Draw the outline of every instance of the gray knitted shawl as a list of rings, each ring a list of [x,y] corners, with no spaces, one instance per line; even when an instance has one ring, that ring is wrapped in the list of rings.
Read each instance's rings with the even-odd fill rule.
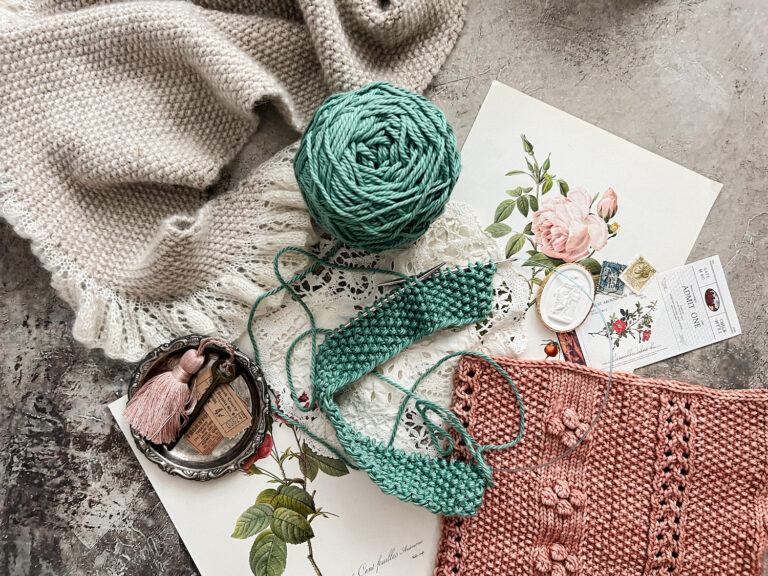
[[[309,246],[317,240],[291,172],[291,148],[260,166],[253,166],[232,186],[220,175],[258,128],[258,106],[269,101],[293,129],[302,130],[316,107],[330,93],[355,88],[380,78],[422,92],[451,49],[463,23],[463,0],[260,0],[152,1],[40,0],[25,3],[21,17],[0,26],[0,214],[23,236],[30,239],[35,254],[52,275],[53,286],[75,311],[74,336],[86,345],[102,348],[111,356],[135,361],[151,348],[183,332],[217,333],[232,339],[242,333],[253,298],[274,285],[270,259],[283,244]]]

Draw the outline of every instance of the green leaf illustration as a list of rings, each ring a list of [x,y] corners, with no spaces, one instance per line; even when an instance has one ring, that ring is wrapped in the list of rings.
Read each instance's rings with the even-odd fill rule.
[[[304,442],[302,449],[306,456],[311,459],[314,460],[321,471],[330,476],[338,477],[346,475],[350,472],[349,471],[345,463],[341,460],[329,457],[319,455],[312,451]]]
[[[235,530],[231,536],[232,538],[243,539],[248,538],[260,532],[269,526],[273,516],[274,510],[271,505],[264,503],[259,503],[250,507],[240,516],[236,522]]]
[[[542,265],[546,267],[548,266],[554,268],[564,263],[564,261],[560,259],[555,259],[551,258],[544,253],[538,252],[530,257],[530,262],[526,262],[522,265],[527,266],[533,266]]]
[[[602,267],[601,263],[596,260],[592,258],[585,258],[577,262],[588,269],[592,275],[599,275],[601,271]]]
[[[299,460],[299,464],[301,472],[306,476],[309,481],[314,481],[318,473],[319,469],[316,461],[305,456]]]
[[[517,188],[509,190],[506,191],[507,194],[514,198],[516,198],[520,196],[523,192],[523,188],[521,187],[517,187]]]
[[[521,175],[526,174],[524,171],[518,170],[513,170],[508,172],[504,175],[508,176],[517,175]]]
[[[307,519],[297,512],[287,508],[278,508],[275,512],[270,525],[272,531],[281,539],[288,543],[297,544],[305,542],[314,536],[313,530]]]
[[[517,206],[519,210],[523,215],[523,216],[527,217],[529,209],[529,196],[522,196],[517,199]]]
[[[498,222],[490,225],[485,229],[488,232],[495,238],[503,237],[513,230],[510,226],[502,222]]]
[[[525,227],[523,231],[523,234],[529,235],[533,234],[532,227],[532,222],[529,222]]]
[[[312,496],[301,487],[293,485],[283,485],[278,489],[278,493],[273,500],[272,504],[276,509],[285,508],[292,510],[306,517],[315,511],[315,504]]]
[[[267,503],[267,504],[271,503],[274,497],[278,494],[277,490],[269,488],[261,492],[258,496],[255,502],[256,504],[263,503]]]
[[[539,182],[538,173],[538,172],[526,157],[525,161],[530,172],[536,182]]]
[[[566,196],[569,190],[569,186],[565,180],[559,179],[557,181],[559,186],[561,195]]]
[[[506,248],[506,257],[508,258],[520,251],[524,247],[525,243],[525,235],[518,233],[511,237],[507,243]]]
[[[287,558],[287,548],[286,543],[269,530],[267,530],[257,536],[251,548],[249,559],[250,567],[254,576],[280,576],[285,570]]]
[[[552,189],[553,185],[553,181],[549,176],[545,177],[544,182],[542,186],[542,194],[546,194],[547,193]]]
[[[542,171],[546,173],[548,170],[550,166],[550,159],[549,154],[548,156],[542,165]]]
[[[535,212],[539,209],[538,201],[536,197],[532,195],[528,197],[529,199],[530,209]]]
[[[514,210],[516,203],[516,201],[512,199],[504,199],[499,205],[496,210],[494,218],[494,223],[500,222],[506,219]]]

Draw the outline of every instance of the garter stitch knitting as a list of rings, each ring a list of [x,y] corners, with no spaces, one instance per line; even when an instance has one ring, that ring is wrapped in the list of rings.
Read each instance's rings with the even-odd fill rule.
[[[377,440],[360,435],[345,421],[334,398],[342,389],[419,339],[440,329],[479,321],[489,314],[492,302],[492,279],[496,269],[494,265],[476,264],[465,270],[442,271],[423,281],[410,281],[388,295],[386,304],[379,300],[374,307],[386,306],[386,314],[378,310],[363,315],[362,311],[347,327],[335,330],[320,346],[316,360],[317,371],[313,383],[313,399],[334,426],[339,440],[346,453],[384,492],[425,507],[436,513],[462,516],[476,513],[485,490],[492,482],[492,471],[483,461],[464,462],[456,459],[429,458],[421,454],[396,450]],[[507,387],[507,402],[512,397]]]
[[[516,382],[526,403],[526,438],[512,451],[487,453],[487,460],[494,468],[495,485],[487,490],[477,517],[444,519],[434,575],[444,576],[761,576],[768,534],[768,390],[720,390],[614,372],[610,394],[601,418],[582,445],[567,457],[543,469],[510,474],[499,469],[534,466],[565,451],[595,415],[609,375],[603,371],[563,362],[496,359]],[[503,439],[516,418],[516,407],[510,404],[505,382],[486,361],[464,357],[457,371],[454,408],[471,434],[484,443]]]

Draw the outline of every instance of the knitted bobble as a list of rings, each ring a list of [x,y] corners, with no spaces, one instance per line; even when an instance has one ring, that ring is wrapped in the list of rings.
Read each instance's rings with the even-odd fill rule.
[[[569,499],[570,504],[575,508],[582,508],[586,503],[586,496],[582,491],[572,490]]]
[[[557,504],[556,509],[557,513],[561,516],[567,517],[572,515],[574,511],[572,505],[566,500],[560,500]]]
[[[377,82],[354,91],[332,95],[318,108],[304,134],[294,162],[295,175],[310,213],[322,227],[347,245],[373,252],[379,252],[415,242],[443,212],[460,170],[460,158],[454,133],[442,112],[422,96],[384,82]]]
[[[581,562],[577,556],[573,555],[568,555],[564,561],[564,566],[568,573],[573,574],[578,573],[581,569]]]
[[[541,493],[541,501],[544,506],[551,507],[555,507],[559,501],[558,497],[555,493],[551,487],[545,487]]]
[[[555,564],[552,566],[551,575],[554,576],[567,576],[567,573],[565,567],[561,564]]]
[[[565,426],[562,421],[559,417],[553,416],[547,422],[547,429],[548,433],[552,435],[557,436],[561,435],[565,430]]]
[[[558,562],[563,562],[566,558],[568,556],[567,551],[563,545],[558,543],[555,543],[550,546],[550,556],[553,561]]]
[[[562,415],[562,419],[564,426],[572,430],[577,428],[580,423],[580,420],[578,414],[574,409],[569,407],[564,410]]]
[[[534,551],[533,556],[533,562],[535,567],[537,571],[543,574],[546,574],[550,572],[552,568],[552,564],[550,558],[550,553],[545,549],[541,548]]]
[[[568,484],[565,480],[559,479],[555,481],[553,488],[554,492],[558,497],[562,499],[567,498],[570,494],[570,489]]]

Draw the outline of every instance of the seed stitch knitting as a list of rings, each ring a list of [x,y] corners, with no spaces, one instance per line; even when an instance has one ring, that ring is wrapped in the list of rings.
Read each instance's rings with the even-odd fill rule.
[[[377,301],[376,307],[386,306],[386,313],[378,311],[361,314],[346,328],[338,329],[319,346],[316,362],[317,371],[313,384],[313,396],[319,407],[334,425],[339,441],[347,454],[386,493],[427,508],[435,513],[460,516],[475,514],[481,503],[484,491],[492,482],[492,472],[483,461],[464,462],[457,459],[431,458],[390,448],[386,444],[359,434],[345,421],[334,398],[342,389],[419,339],[440,329],[479,321],[488,316],[492,303],[492,280],[496,270],[495,266],[478,264],[469,269],[444,271],[420,282],[409,282],[389,295],[388,302]],[[513,396],[507,388],[507,402]]]
[[[599,407],[608,376],[604,371],[562,362],[495,359],[517,383],[526,405],[526,436],[515,450],[487,453],[487,462],[494,467],[494,486],[488,489],[476,518],[445,518],[434,576],[739,576],[761,576],[768,532],[768,390],[720,390],[614,372],[611,391],[601,418],[584,443],[566,458],[546,468],[518,473],[502,472],[498,469],[536,465],[560,454]],[[453,409],[477,440],[490,443],[504,438],[516,416],[516,406],[509,404],[506,383],[486,361],[465,357],[458,368]]]

